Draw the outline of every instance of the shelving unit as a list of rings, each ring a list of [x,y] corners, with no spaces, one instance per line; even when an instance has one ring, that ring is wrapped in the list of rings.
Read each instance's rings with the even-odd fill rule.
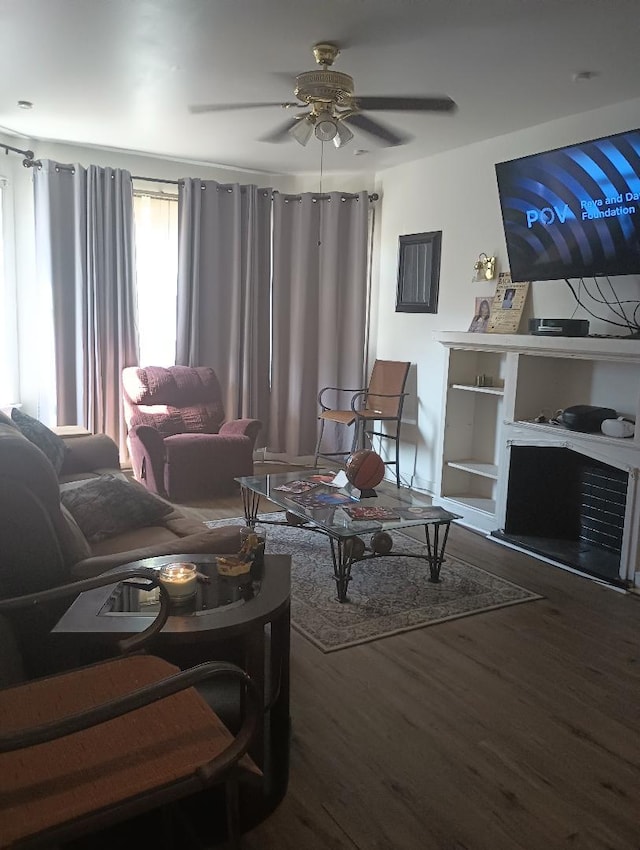
[[[445,423],[440,476],[442,505],[466,517],[472,516],[474,525],[488,531],[495,526],[496,497],[499,474],[499,453],[501,438],[501,421],[504,411],[506,357],[500,352],[476,350],[462,350],[449,348],[447,356],[447,375],[444,401]],[[486,380],[491,386],[480,386]]]
[[[490,395],[503,396],[504,392],[503,387],[480,387],[475,385],[457,384],[458,383],[450,385],[452,389],[459,390],[468,391],[481,394],[486,394]]]
[[[625,524],[620,562],[620,579],[640,587],[640,429],[629,439],[572,431],[560,425],[535,422],[537,416],[553,417],[561,409],[580,404],[608,407],[640,423],[640,341],[615,338],[549,338],[533,336],[440,332],[435,337],[446,349],[438,492],[433,501],[462,516],[462,523],[489,533],[505,528],[511,455],[513,446],[565,448],[593,461],[621,470],[628,475]],[[479,375],[489,379],[493,386],[479,386]]]

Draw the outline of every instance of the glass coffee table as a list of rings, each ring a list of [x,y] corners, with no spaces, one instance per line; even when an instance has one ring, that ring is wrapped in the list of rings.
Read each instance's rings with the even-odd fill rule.
[[[375,488],[376,497],[363,498],[350,483],[337,489],[327,483],[336,476],[336,471],[313,468],[282,474],[240,477],[235,480],[240,483],[246,524],[255,525],[258,521],[260,501],[263,497],[286,511],[286,522],[269,520],[268,515],[260,517],[259,524],[288,524],[302,527],[326,536],[330,543],[338,600],[345,603],[353,564],[375,558],[398,556],[419,558],[429,566],[429,582],[439,582],[450,525],[459,516],[437,506],[433,506],[423,497],[408,489],[399,489],[385,481]],[[421,553],[394,550],[390,530],[424,527],[425,547]],[[367,544],[363,537],[370,537]]]

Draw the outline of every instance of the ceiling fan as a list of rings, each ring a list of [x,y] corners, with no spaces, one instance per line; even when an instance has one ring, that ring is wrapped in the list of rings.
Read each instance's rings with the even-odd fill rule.
[[[364,113],[370,111],[404,111],[449,113],[455,111],[457,105],[449,97],[377,96],[361,97],[354,94],[354,80],[350,75],[330,69],[341,50],[334,44],[325,42],[314,45],[313,52],[317,63],[322,69],[303,72],[295,77],[294,94],[298,102],[211,104],[190,107],[190,112],[196,113],[279,106],[285,109],[306,109],[261,138],[262,141],[278,143],[293,138],[304,147],[313,135],[321,141],[332,141],[337,149],[353,140],[352,126],[374,137],[385,146],[395,146],[407,143],[411,137],[396,130],[392,130]]]

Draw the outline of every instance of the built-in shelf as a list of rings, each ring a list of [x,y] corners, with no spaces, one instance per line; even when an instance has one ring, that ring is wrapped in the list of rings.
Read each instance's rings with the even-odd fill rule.
[[[570,463],[585,469],[613,468],[625,474],[625,510],[619,554],[619,583],[640,589],[640,340],[616,338],[549,338],[530,335],[437,332],[436,338],[445,348],[445,378],[443,384],[443,425],[440,432],[439,485],[433,501],[461,515],[460,522],[478,531],[513,533],[519,519],[537,511],[534,497],[529,505],[526,490],[521,507],[517,501],[511,474],[517,463],[531,463],[526,472],[539,476],[543,488],[557,476],[556,459],[576,455]],[[578,432],[548,421],[537,422],[536,417],[554,417],[556,411],[581,404],[612,408],[617,415],[639,422],[639,432],[632,438],[611,437],[600,433]],[[476,387],[477,377],[482,376],[493,386]],[[528,458],[538,457],[549,466],[541,468]]]
[[[498,478],[498,466],[494,464],[467,459],[455,461],[447,461],[448,466],[476,475],[495,480]]]
[[[460,494],[447,496],[446,502],[450,504],[464,506],[491,516],[495,513],[495,500],[472,495]]]
[[[504,387],[480,387],[475,385],[459,384],[452,384],[451,387],[453,389],[473,392],[483,394],[499,396],[504,396]]]
[[[545,357],[593,358],[603,360],[619,360],[627,363],[631,359],[640,360],[640,339],[608,337],[553,337],[519,334],[473,334],[466,332],[452,331],[454,332],[437,332],[436,338],[444,346],[472,351],[485,351],[525,353]]]
[[[513,425],[532,430],[554,435],[554,437],[562,439],[563,435],[573,442],[579,441],[594,442],[595,444],[617,446],[625,444],[634,445],[636,440],[632,437],[626,438],[614,437],[605,435],[597,432],[581,432],[569,429],[564,426],[551,423],[539,423],[528,420],[517,420],[513,421],[505,420],[505,425]]]

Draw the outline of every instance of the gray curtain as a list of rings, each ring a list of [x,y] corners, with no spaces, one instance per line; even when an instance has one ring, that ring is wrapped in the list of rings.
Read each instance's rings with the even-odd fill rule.
[[[176,364],[212,366],[223,388],[226,418],[252,417],[260,419],[264,426],[257,445],[263,445],[268,427],[269,403],[271,232],[271,190],[235,184],[226,186],[212,181],[188,179],[181,181],[179,196],[178,296]]]
[[[132,177],[125,170],[65,164],[44,160],[34,176],[37,271],[41,285],[50,286],[53,303],[57,424],[82,424],[92,432],[109,434],[119,446],[121,460],[127,460],[126,431],[123,414],[121,374],[124,367],[138,363],[138,346],[133,238]]]
[[[270,431],[268,445],[271,450],[295,456],[312,454],[315,449],[318,425],[317,391],[324,386],[362,387],[367,303],[367,263],[368,195],[363,191],[354,196],[334,192],[322,199],[309,193],[294,197],[279,195],[274,197],[273,310],[273,344]],[[344,449],[345,428],[334,432],[327,428],[323,448],[328,451]]]

